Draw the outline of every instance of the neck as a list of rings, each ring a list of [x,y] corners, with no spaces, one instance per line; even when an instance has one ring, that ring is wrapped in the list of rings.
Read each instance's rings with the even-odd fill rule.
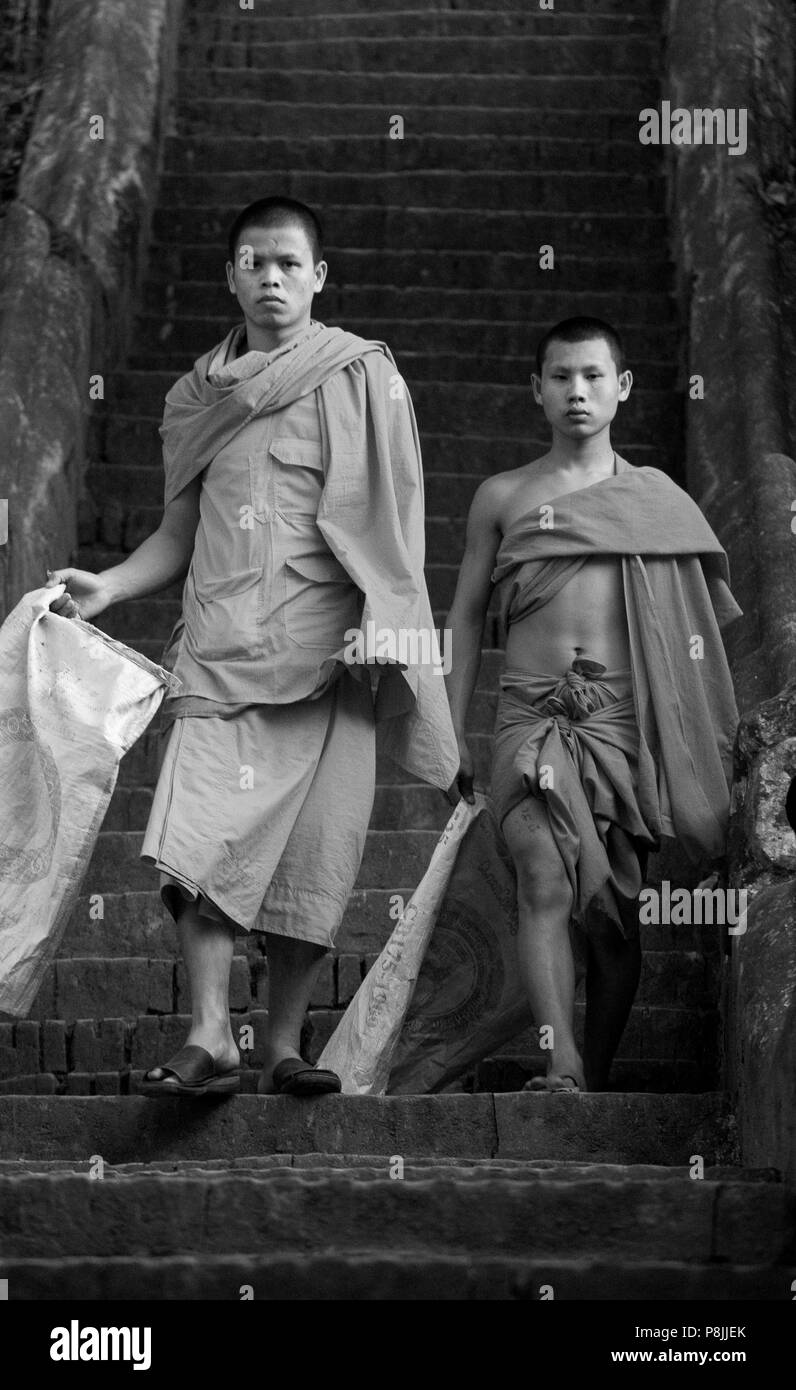
[[[614,462],[614,450],[607,430],[598,435],[581,440],[555,435],[548,457],[551,466],[566,471],[573,471],[608,474],[613,472]]]
[[[291,342],[311,326],[311,316],[309,315],[299,323],[282,328],[272,329],[264,328],[246,320],[246,338],[248,350],[269,353]]]

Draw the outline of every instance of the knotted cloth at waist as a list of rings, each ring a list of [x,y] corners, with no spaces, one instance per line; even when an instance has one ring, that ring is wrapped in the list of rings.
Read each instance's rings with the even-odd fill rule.
[[[638,760],[639,739],[630,670],[607,671],[600,663],[578,658],[564,675],[508,670],[501,677],[492,783],[493,798],[500,822],[530,793],[545,800],[551,828],[573,893],[573,919],[585,926],[588,907],[598,907],[626,931],[618,899],[634,899],[643,885],[636,845],[656,846],[657,806],[644,805],[639,793]]]

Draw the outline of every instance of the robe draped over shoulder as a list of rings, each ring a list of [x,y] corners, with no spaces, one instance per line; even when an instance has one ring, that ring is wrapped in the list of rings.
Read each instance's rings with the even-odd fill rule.
[[[656,800],[661,833],[678,838],[693,861],[722,855],[725,846],[734,739],[739,715],[719,629],[742,614],[729,589],[729,569],[725,551],[694,501],[662,472],[650,467],[635,468],[617,455],[615,476],[555,499],[518,519],[502,539],[492,579],[503,586],[501,616],[506,627],[543,608],[589,559],[611,555],[621,557],[630,649],[633,696],[640,737],[637,774],[641,799],[648,805]]]
[[[412,402],[386,345],[314,322],[309,331],[275,354],[246,353],[246,373],[214,377],[210,364],[226,357],[240,327],[207,354],[168,392],[162,428],[166,505],[256,416],[279,409],[309,392],[318,392],[325,480],[316,520],[329,548],[363,594],[362,633],[431,632],[433,620],[424,574],[424,488],[419,440]],[[400,658],[380,668],[376,700],[377,744],[400,764],[431,784],[447,789],[455,778],[460,760],[442,675],[429,661]],[[376,654],[364,640],[357,652],[342,645],[338,656],[363,678],[369,678],[362,665]]]

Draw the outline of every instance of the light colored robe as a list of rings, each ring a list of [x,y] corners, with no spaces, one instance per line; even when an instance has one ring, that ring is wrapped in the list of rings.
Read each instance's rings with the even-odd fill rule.
[[[361,628],[374,634],[431,631],[433,620],[423,571],[425,546],[423,477],[418,436],[411,400],[386,346],[313,322],[311,329],[274,356],[251,352],[244,355],[245,373],[219,386],[207,374],[220,346],[203,356],[167,395],[163,426],[166,505],[252,420],[313,391],[318,393],[325,480],[316,521],[330,551],[363,595]],[[457,775],[459,759],[442,673],[424,660],[410,661],[381,667],[375,707],[378,746],[407,770],[433,785],[446,789]],[[240,689],[241,701],[256,701],[257,688]],[[354,655],[352,670],[367,679],[369,672]],[[344,660],[345,643],[330,660]]]

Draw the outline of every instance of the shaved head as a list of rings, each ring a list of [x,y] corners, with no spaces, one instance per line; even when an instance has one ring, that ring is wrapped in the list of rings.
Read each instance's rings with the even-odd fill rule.
[[[319,217],[308,206],[291,198],[275,196],[258,200],[250,204],[239,213],[230,227],[228,239],[229,260],[234,263],[239,244],[243,241],[243,233],[250,228],[283,227],[287,225],[298,225],[305,234],[312,253],[313,263],[317,265],[323,258],[323,231]]]
[[[541,376],[547,351],[554,341],[571,344],[600,339],[606,342],[619,374],[625,371],[625,357],[623,345],[619,334],[613,326],[605,321],[594,317],[580,316],[561,321],[546,333],[539,343],[536,355],[537,373]]]

